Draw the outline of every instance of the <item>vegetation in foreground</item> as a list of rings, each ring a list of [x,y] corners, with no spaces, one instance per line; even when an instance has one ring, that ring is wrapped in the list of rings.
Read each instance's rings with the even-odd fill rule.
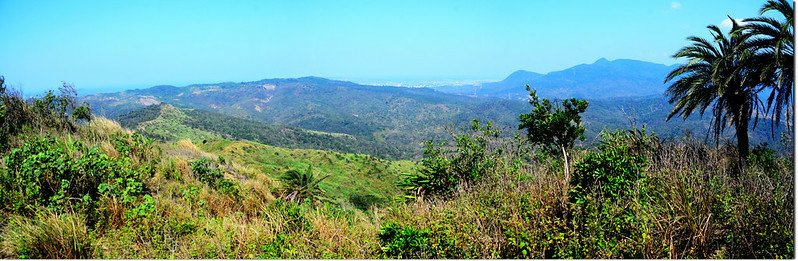
[[[794,256],[792,156],[778,156],[763,146],[753,149],[746,167],[737,178],[730,175],[737,166],[734,146],[712,147],[691,139],[664,142],[643,130],[605,133],[599,147],[571,150],[572,176],[566,180],[560,154],[538,149],[519,135],[507,140],[490,124],[475,122],[471,129],[442,144],[429,143],[421,166],[384,164],[370,172],[370,161],[351,154],[283,149],[250,142],[215,140],[198,146],[187,140],[170,143],[157,142],[122,128],[116,123],[99,117],[78,123],[76,117],[33,110],[34,103],[19,102],[24,110],[3,112],[24,113],[24,117],[5,117],[2,125],[17,124],[22,131],[8,138],[0,175],[2,215],[0,253],[6,258],[610,258],[790,258]],[[347,197],[351,191],[335,190],[348,181],[329,176],[349,169],[393,182],[371,184],[375,194]],[[407,188],[407,197],[376,198],[402,188]],[[386,176],[391,168],[407,173],[403,178]],[[296,161],[282,163],[276,154],[284,153]],[[12,104],[18,97],[5,94],[3,104]]]
[[[746,139],[713,147],[688,137],[665,142],[644,128],[603,133],[599,144],[591,148],[572,148],[584,131],[579,118],[589,104],[580,100],[566,100],[561,107],[532,95],[533,112],[520,116],[525,139],[520,133],[509,139],[489,123],[474,121],[471,128],[442,143],[427,142],[420,167],[408,162],[387,162],[366,156],[307,150],[289,150],[244,141],[206,140],[199,147],[188,139],[166,144],[126,130],[113,121],[93,117],[87,105],[76,106],[74,88],[65,84],[58,96],[52,93],[28,102],[4,87],[0,77],[0,147],[3,156],[0,171],[0,257],[15,258],[794,258],[794,155],[778,155],[762,144],[749,150]],[[780,114],[793,86],[783,87],[785,56],[792,56],[792,47],[768,49],[770,45],[734,40],[740,33],[767,33],[769,19],[752,20],[763,27],[733,27],[730,41],[717,31],[719,50],[732,58],[694,57],[698,61],[674,71],[673,75],[688,74],[670,88],[679,114],[716,104],[713,113],[721,133],[727,124],[735,126],[737,136],[745,135],[752,94],[757,86],[773,89],[766,113]],[[784,12],[788,2],[770,0],[763,9]],[[772,68],[743,75],[732,67],[740,65]],[[365,181],[373,194],[346,198],[364,185]],[[749,76],[759,76],[759,84],[736,81]],[[405,196],[379,198],[405,188]],[[708,69],[726,73],[700,75]],[[741,48],[722,46],[735,41]],[[551,131],[557,129],[569,130],[564,134]],[[705,90],[708,96],[692,95]]]

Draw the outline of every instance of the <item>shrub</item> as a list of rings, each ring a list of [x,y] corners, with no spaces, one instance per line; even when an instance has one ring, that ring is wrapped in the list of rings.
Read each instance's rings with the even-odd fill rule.
[[[291,256],[295,251],[292,244],[290,242],[290,236],[286,235],[280,232],[271,242],[267,244],[262,246],[261,249],[264,253],[259,256],[260,259],[272,259],[287,258]]]
[[[19,133],[22,129],[23,125],[31,121],[31,114],[27,105],[19,93],[14,91],[6,86],[4,77],[0,76],[0,151],[5,152],[8,148],[11,137]]]
[[[432,141],[425,142],[424,159],[420,162],[423,167],[418,173],[408,174],[403,174],[403,178],[398,184],[406,189],[409,193],[417,196],[432,195],[444,195],[453,193],[458,187],[481,180],[485,175],[492,172],[497,165],[499,150],[494,151],[490,146],[492,140],[498,138],[500,131],[496,130],[490,121],[483,126],[478,120],[473,120],[470,133],[454,136],[454,150],[445,148],[445,143],[436,146]]]
[[[5,159],[7,170],[0,173],[0,186],[3,190],[0,202],[3,208],[22,215],[30,216],[40,207],[45,207],[58,213],[65,213],[73,210],[86,214],[90,225],[98,219],[97,204],[103,198],[118,199],[126,206],[132,206],[146,190],[142,181],[151,175],[152,168],[145,166],[134,167],[128,158],[112,159],[95,147],[88,148],[78,141],[63,141],[48,137],[31,139],[20,148],[13,149]]]
[[[644,154],[648,152],[651,144],[655,144],[658,140],[655,136],[647,134],[643,131],[620,131],[602,134],[603,139],[596,152],[588,152],[581,161],[577,162],[571,180],[569,194],[572,205],[570,211],[570,222],[573,227],[574,237],[564,241],[565,245],[559,253],[561,258],[643,258],[643,245],[646,239],[647,224],[640,208],[649,206],[647,194],[646,177],[644,172],[647,162]]]
[[[82,105],[76,108],[72,111],[72,118],[77,121],[83,120],[84,121],[90,121],[92,118],[91,111],[90,107],[88,103],[84,102]]]
[[[239,189],[237,184],[225,178],[223,173],[214,162],[206,158],[201,158],[201,159],[191,162],[191,169],[194,177],[210,187],[222,193],[238,197],[239,195]]]
[[[576,163],[574,173],[570,180],[571,188],[569,192],[572,202],[581,202],[585,196],[593,191],[598,191],[606,198],[614,199],[624,195],[631,194],[637,183],[645,178],[643,171],[647,163],[646,158],[636,151],[634,147],[630,146],[627,138],[632,136],[624,136],[622,132],[604,133],[604,142],[600,144],[598,152],[589,152],[581,161]]]
[[[204,158],[191,162],[191,168],[193,176],[200,181],[213,188],[215,188],[221,179],[224,179],[223,173],[219,169],[215,167],[211,161],[206,158]]]
[[[758,168],[766,172],[771,178],[778,173],[778,163],[775,155],[775,151],[767,147],[767,144],[760,144],[753,148],[748,156],[747,162],[751,167]]]
[[[59,96],[52,91],[48,91],[42,98],[34,98],[27,102],[23,99],[21,94],[5,85],[5,78],[0,75],[0,150],[4,151],[8,148],[13,137],[26,128],[44,131],[67,132],[75,132],[76,120],[90,120],[91,116],[90,109],[86,103],[75,109],[77,93],[73,85],[64,82],[59,89]],[[69,118],[71,112],[73,116]]]
[[[352,194],[349,198],[349,202],[353,204],[357,208],[364,211],[368,210],[371,206],[384,204],[387,201],[383,198],[372,194]]]
[[[379,233],[379,239],[382,246],[383,254],[385,258],[413,259],[426,258],[430,258],[434,250],[430,246],[430,235],[431,233],[429,229],[417,229],[413,227],[402,227],[395,223],[386,223],[381,229]]]
[[[50,138],[33,139],[25,143],[22,148],[15,149],[4,159],[8,169],[1,178],[3,189],[7,191],[8,202],[12,211],[24,214],[32,214],[37,207],[44,206],[54,210],[64,210],[71,201],[82,200],[84,196],[96,199],[98,194],[97,187],[101,182],[103,174],[113,171],[106,157],[95,149],[87,149],[79,142],[66,143]],[[71,155],[82,153],[77,159],[73,159]]]
[[[144,195],[141,203],[137,206],[133,208],[128,209],[125,216],[129,219],[145,218],[150,218],[151,214],[155,212],[155,202],[153,198],[149,195]]]

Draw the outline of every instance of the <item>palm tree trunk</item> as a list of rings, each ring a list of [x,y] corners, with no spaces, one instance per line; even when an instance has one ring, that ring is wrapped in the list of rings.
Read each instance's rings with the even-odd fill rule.
[[[749,152],[749,141],[748,132],[749,120],[744,113],[739,113],[741,114],[737,115],[738,119],[735,123],[736,134],[737,138],[738,162],[738,168],[740,172],[746,167],[746,162]],[[736,171],[735,174],[739,174]]]

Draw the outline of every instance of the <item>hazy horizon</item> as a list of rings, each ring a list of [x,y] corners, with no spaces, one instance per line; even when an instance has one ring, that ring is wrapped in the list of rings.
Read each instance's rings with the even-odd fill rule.
[[[30,95],[58,87],[61,81],[72,83],[84,94],[165,85],[179,86],[202,83],[251,81],[268,78],[292,78],[312,76],[370,84],[386,84],[412,86],[450,82],[499,81],[517,69],[543,73],[561,70],[580,64],[589,64],[599,59],[631,59],[670,65],[678,62],[670,56],[686,43],[689,35],[707,36],[706,25],[722,25],[727,15],[740,19],[756,15],[761,1],[617,1],[613,2],[467,1],[406,2],[390,1],[312,1],[290,2],[240,1],[231,2],[215,1],[120,2],[94,1],[2,1],[0,5],[0,15],[11,23],[0,23],[0,29],[8,35],[0,44],[0,74],[6,77],[8,83]]]

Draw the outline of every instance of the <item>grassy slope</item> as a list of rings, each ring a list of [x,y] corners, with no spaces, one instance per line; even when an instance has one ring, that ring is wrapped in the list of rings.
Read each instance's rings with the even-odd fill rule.
[[[363,154],[356,154],[310,149],[294,149],[272,146],[250,141],[236,141],[225,139],[218,134],[187,126],[185,122],[192,120],[185,111],[167,105],[152,108],[158,110],[157,116],[148,115],[137,120],[147,120],[137,124],[139,130],[149,135],[172,141],[188,139],[205,151],[218,155],[257,170],[275,180],[285,172],[292,169],[304,171],[308,166],[312,166],[316,175],[332,175],[319,185],[328,192],[328,196],[339,202],[345,202],[354,196],[371,196],[386,202],[402,193],[395,184],[402,172],[415,172],[415,164],[409,161],[387,161]],[[330,136],[325,133],[316,133],[320,136]],[[338,139],[349,139],[346,137],[331,137]]]
[[[411,161],[386,161],[362,154],[355,154],[306,149],[291,149],[276,147],[248,141],[215,140],[199,146],[203,150],[219,155],[259,171],[274,179],[276,179],[285,172],[292,169],[304,171],[309,165],[313,167],[314,174],[320,176],[331,175],[319,185],[328,192],[328,196],[340,202],[344,202],[354,195],[371,195],[388,201],[393,197],[401,195],[401,191],[395,184],[401,173],[414,172],[417,166]]]
[[[136,129],[144,133],[162,140],[167,140],[176,141],[182,139],[190,139],[192,142],[197,143],[210,139],[218,139],[222,138],[220,135],[190,127],[185,125],[183,122],[189,118],[185,113],[170,106],[164,106],[159,109],[157,116],[154,119],[142,122],[136,126]]]

